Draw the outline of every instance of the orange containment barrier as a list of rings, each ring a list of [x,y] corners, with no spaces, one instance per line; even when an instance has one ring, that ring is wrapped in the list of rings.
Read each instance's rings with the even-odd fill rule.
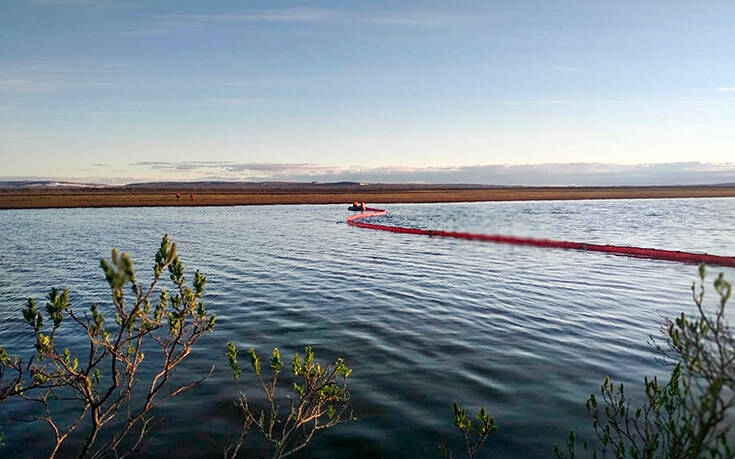
[[[558,248],[608,253],[618,255],[690,263],[701,263],[720,266],[735,267],[735,257],[729,257],[706,254],[636,247],[593,244],[574,242],[527,238],[497,235],[429,230],[372,224],[357,221],[363,218],[381,216],[385,214],[385,210],[373,208],[366,208],[364,212],[352,215],[347,218],[347,224],[356,227],[399,233],[426,235],[432,237],[444,237],[500,243],[541,247]]]

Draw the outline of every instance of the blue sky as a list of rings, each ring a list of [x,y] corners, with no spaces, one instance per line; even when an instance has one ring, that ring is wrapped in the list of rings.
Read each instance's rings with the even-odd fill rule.
[[[146,180],[282,180],[335,179],[551,184],[598,183],[687,183],[735,181],[735,3],[731,1],[518,1],[305,1],[236,1],[0,0],[0,178],[48,178],[116,183]]]

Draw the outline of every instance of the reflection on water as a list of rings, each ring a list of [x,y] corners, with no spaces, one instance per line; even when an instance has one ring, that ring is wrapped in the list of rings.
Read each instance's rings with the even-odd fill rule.
[[[0,212],[0,342],[11,351],[29,353],[30,335],[19,314],[28,296],[43,297],[50,286],[69,287],[73,304],[86,308],[91,301],[104,301],[104,278],[97,266],[113,245],[132,254],[140,278],[150,278],[153,257],[163,232],[171,236],[189,273],[198,268],[210,278],[204,300],[218,318],[215,334],[204,337],[178,377],[191,378],[206,372],[213,361],[217,366],[211,380],[159,410],[164,417],[142,452],[151,456],[220,456],[225,443],[235,437],[239,425],[232,386],[223,353],[227,340],[265,352],[277,345],[286,357],[309,343],[321,358],[344,356],[353,370],[351,390],[357,423],[343,425],[316,438],[308,452],[308,457],[436,456],[436,444],[455,437],[450,416],[453,399],[473,411],[483,403],[500,425],[488,444],[496,457],[550,457],[552,444],[562,442],[569,428],[581,429],[583,439],[590,435],[584,401],[607,374],[634,387],[646,375],[663,375],[645,341],[657,332],[661,317],[690,309],[689,288],[696,269],[688,265],[599,254],[394,234],[349,227],[343,223],[346,205],[332,206],[296,206],[29,210]],[[734,199],[679,199],[419,205],[387,205],[387,224],[707,252],[722,255],[735,255]],[[0,412],[0,423],[6,435],[5,451],[12,456],[34,456],[46,450],[49,434],[41,424],[21,425],[8,420],[9,413],[20,414],[17,404],[5,404]],[[735,269],[725,269],[728,276],[735,280]],[[263,446],[253,441],[256,454]]]

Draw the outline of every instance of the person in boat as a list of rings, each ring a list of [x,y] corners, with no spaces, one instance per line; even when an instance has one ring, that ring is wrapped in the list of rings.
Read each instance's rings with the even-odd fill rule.
[[[362,211],[365,211],[366,209],[364,200],[362,203],[361,201],[360,207]]]

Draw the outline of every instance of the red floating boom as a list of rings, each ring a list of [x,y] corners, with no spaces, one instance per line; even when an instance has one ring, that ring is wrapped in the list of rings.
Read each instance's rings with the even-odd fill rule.
[[[604,245],[542,239],[525,238],[497,235],[417,229],[364,223],[356,220],[368,217],[383,216],[387,211],[373,208],[365,208],[364,212],[352,215],[347,218],[347,224],[358,227],[391,232],[455,238],[480,241],[555,248],[560,248],[610,253],[617,255],[664,260],[688,263],[701,263],[720,266],[735,267],[735,257],[729,257],[706,254],[624,246]]]

